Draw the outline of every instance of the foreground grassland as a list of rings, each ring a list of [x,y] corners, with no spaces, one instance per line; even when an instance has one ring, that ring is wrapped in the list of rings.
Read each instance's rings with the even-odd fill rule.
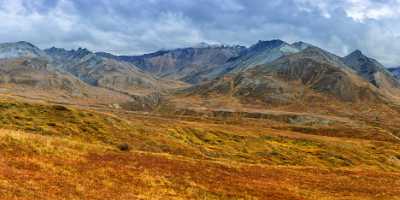
[[[296,131],[292,128],[266,120],[223,121],[207,119],[171,118],[149,115],[97,112],[61,106],[31,104],[7,100],[0,100],[0,199],[389,199],[400,199],[400,145],[396,141],[352,138],[348,137],[331,137]],[[120,151],[117,146],[123,143],[129,144],[131,151]]]

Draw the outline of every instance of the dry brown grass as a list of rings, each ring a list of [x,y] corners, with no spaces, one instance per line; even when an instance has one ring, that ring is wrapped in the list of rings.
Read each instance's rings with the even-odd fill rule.
[[[323,128],[314,125],[315,132],[310,133],[293,130],[291,125],[269,119],[207,118],[192,116],[164,116],[134,113],[83,110],[71,107],[25,103],[7,100],[0,101],[1,126],[0,135],[0,199],[177,199],[349,199],[400,199],[400,145],[392,140],[381,140],[369,133],[363,140],[346,135],[335,137],[317,133]],[[131,151],[119,151],[118,144],[128,143]],[[352,126],[362,134],[369,129],[358,129]]]
[[[0,130],[0,198],[5,200],[12,199],[389,199],[400,199],[400,173],[360,169],[329,169],[314,167],[301,167],[254,165],[233,162],[229,163],[200,160],[163,154],[156,154],[141,152],[122,153],[100,145],[91,145],[72,141],[65,139],[46,136],[41,136],[20,132]]]

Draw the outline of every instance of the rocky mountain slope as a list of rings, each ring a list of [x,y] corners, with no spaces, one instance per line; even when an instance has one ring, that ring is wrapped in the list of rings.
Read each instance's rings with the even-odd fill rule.
[[[85,49],[80,48],[77,50],[72,50],[68,51],[63,49],[55,48],[51,48],[44,51],[52,58],[54,65],[61,69],[70,73],[90,85],[109,89],[115,91],[132,94],[144,94],[154,92],[159,92],[165,89],[176,87],[180,84],[174,82],[160,79],[146,73],[129,63],[103,57],[95,54]]]
[[[389,95],[396,96],[400,94],[400,83],[391,72],[387,70],[384,66],[374,59],[368,57],[362,54],[362,51],[357,50],[343,58],[344,63],[351,68],[356,71],[358,75],[362,77],[378,88],[382,91]]]
[[[0,44],[0,59],[13,58],[18,58],[22,57],[29,58],[35,58],[39,57],[43,58],[47,58],[47,57],[46,53],[30,43],[23,41],[19,41],[21,42],[11,43],[4,43]]]
[[[31,44],[26,42],[18,42],[16,43],[8,43],[0,44],[0,82],[3,87],[12,88],[28,88],[31,90],[48,90],[60,91],[68,95],[78,96],[82,96],[87,92],[88,88],[83,82],[69,74],[56,69],[51,63],[51,61],[45,52]]]
[[[176,80],[184,80],[188,77],[201,71],[207,70],[224,64],[231,58],[239,56],[245,49],[245,47],[239,46],[203,46],[205,45],[196,47],[175,49],[176,50],[165,50],[139,56],[116,56],[105,53],[96,53],[104,57],[105,57],[128,62],[133,64],[145,71],[160,77],[164,77]]]
[[[228,65],[229,67],[235,69],[232,71],[243,71],[251,68],[258,65],[265,64],[269,63],[285,55],[289,55],[300,51],[301,50],[281,40],[273,40],[269,41],[260,41],[256,44],[250,47],[246,52],[246,53],[239,57],[230,61]]]
[[[195,74],[193,74],[184,78],[184,81],[196,84],[212,80],[218,77],[228,73],[235,73],[246,70],[258,65],[265,64],[269,63],[283,56],[292,54],[300,52],[304,48],[312,45],[302,42],[295,43],[293,44],[289,44],[281,40],[273,40],[269,41],[260,41],[256,44],[250,47],[245,49],[239,56],[233,57],[223,64],[208,69],[204,69]]]
[[[256,44],[248,48],[239,46],[203,46],[164,51],[138,56],[117,56],[106,53],[94,53],[86,49],[68,50],[53,47],[44,51],[27,42],[9,43],[0,45],[2,68],[1,80],[3,84],[27,85],[31,87],[42,88],[60,89],[74,95],[87,94],[94,88],[102,88],[104,94],[115,92],[132,97],[143,96],[148,96],[153,98],[140,98],[139,104],[148,105],[143,102],[156,102],[161,105],[165,95],[175,98],[173,94],[165,92],[188,86],[176,80],[182,80],[194,84],[183,92],[195,96],[223,96],[235,99],[244,104],[260,103],[266,105],[285,105],[315,99],[322,102],[330,98],[345,102],[378,101],[398,98],[400,94],[400,84],[393,74],[377,61],[364,55],[359,50],[343,58],[304,42],[298,42],[290,44],[281,40],[270,41],[260,41]],[[169,80],[164,77],[168,77],[175,80]]]
[[[239,46],[233,47],[225,47],[205,46],[157,52],[140,56],[115,56],[111,54],[103,53],[97,53],[101,56],[118,60],[123,60],[135,64],[144,70],[157,76],[168,77],[181,80],[193,84],[199,84],[210,81],[227,74],[236,74],[252,68],[256,66],[270,63],[281,57],[293,54],[298,53],[310,47],[316,47],[312,45],[301,41],[290,44],[281,40],[272,40],[268,41],[260,41],[248,48]],[[392,96],[396,96],[400,94],[398,89],[400,85],[393,75],[382,65],[374,59],[366,57],[360,51],[356,51],[346,57],[342,58],[326,51],[322,51],[328,62],[333,62],[333,64],[343,68],[348,68],[352,70],[386,94]]]
[[[393,68],[388,68],[389,71],[399,80],[400,80],[400,67],[397,67]]]
[[[177,80],[182,80],[191,84],[195,84],[214,79],[215,78],[231,71],[239,71],[259,65],[268,63],[282,56],[296,53],[311,45],[301,42],[290,44],[280,40],[272,40],[270,41],[260,41],[256,44],[248,48],[241,46],[214,46],[204,45],[196,47],[176,49],[174,50],[165,50],[139,56],[116,56],[108,53],[100,52],[97,55],[107,58],[129,62],[150,73],[160,77],[166,77]]]
[[[71,104],[75,104],[90,105],[99,103],[104,104],[122,103],[130,100],[131,96],[117,92],[98,87],[91,86],[70,73],[60,69],[56,66],[51,58],[43,51],[28,42],[26,42],[0,44],[1,48],[0,61],[0,95],[12,96],[31,101],[59,102]]]
[[[347,102],[376,101],[384,101],[385,97],[371,84],[342,63],[340,59],[327,52],[315,47],[310,47],[300,52],[284,56],[268,64],[260,65],[254,67],[240,72],[227,74],[212,81],[186,90],[193,95],[214,96],[224,95],[239,99],[244,103],[259,103],[271,105],[300,104],[325,101],[330,98],[336,100]]]
[[[36,58],[17,58],[13,59],[0,59],[0,83],[9,87],[16,86],[34,89],[47,90],[60,90],[64,91],[69,94],[74,95],[82,95],[86,93],[87,87],[84,83],[70,75],[59,71],[49,64],[47,60]]]

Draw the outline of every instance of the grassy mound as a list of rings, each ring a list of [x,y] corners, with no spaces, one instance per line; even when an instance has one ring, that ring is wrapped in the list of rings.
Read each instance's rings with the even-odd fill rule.
[[[128,124],[128,123],[114,116],[96,113],[91,111],[79,110],[59,105],[44,105],[25,103],[20,102],[0,101],[0,124],[1,128],[19,130],[35,133],[43,135],[60,136],[89,141],[100,141],[108,143],[116,143],[124,138],[129,137],[129,134],[134,130]]]

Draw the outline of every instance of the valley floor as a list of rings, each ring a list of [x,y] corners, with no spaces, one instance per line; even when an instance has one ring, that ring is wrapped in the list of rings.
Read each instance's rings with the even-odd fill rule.
[[[235,119],[201,118],[185,116],[170,117],[146,114],[85,110],[69,107],[18,102],[7,99],[0,99],[0,152],[0,199],[8,200],[37,199],[211,199],[286,199],[296,200],[307,199],[313,200],[346,199],[371,199],[393,200],[400,199],[400,144],[388,135],[371,139],[372,134],[363,134],[371,129],[356,129],[364,137],[351,137],[347,131],[337,137],[324,133],[328,130],[316,125],[314,129],[294,128],[286,123],[264,119]],[[130,151],[121,151],[118,146],[126,142],[130,146]],[[342,133],[344,127],[340,127],[330,132]]]

